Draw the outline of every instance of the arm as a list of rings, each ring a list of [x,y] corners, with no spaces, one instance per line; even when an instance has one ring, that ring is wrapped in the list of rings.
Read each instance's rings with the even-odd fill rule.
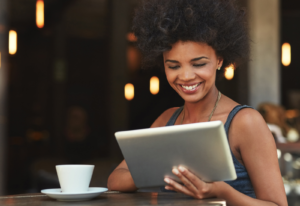
[[[237,114],[232,123],[230,131],[229,130],[230,143],[234,143],[234,149],[240,153],[242,161],[247,170],[256,194],[257,199],[252,198],[245,195],[236,190],[229,185],[223,182],[207,183],[202,181],[186,169],[182,170],[173,170],[173,173],[179,177],[185,186],[183,186],[169,179],[166,180],[170,182],[166,189],[175,190],[200,199],[204,198],[215,197],[225,199],[228,205],[251,206],[249,205],[266,206],[287,206],[287,202],[279,167],[277,158],[276,147],[273,137],[265,122],[257,111],[250,109],[243,109]]]
[[[135,185],[130,172],[129,172],[127,164],[125,160],[123,160],[120,164],[111,174],[108,179],[108,181],[107,186],[109,190],[114,190],[124,192],[133,192],[137,190],[138,189]]]
[[[125,160],[123,160],[120,164],[111,174],[108,179],[107,186],[109,190],[121,191],[122,192],[133,192],[137,190],[138,189],[135,185],[127,164]],[[165,126],[167,122],[170,118],[177,108],[172,108],[167,110],[162,114],[158,117],[152,125],[151,128],[156,127]]]

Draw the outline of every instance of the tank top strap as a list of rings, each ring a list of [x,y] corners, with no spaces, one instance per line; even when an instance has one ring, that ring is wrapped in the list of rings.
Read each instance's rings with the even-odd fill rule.
[[[179,108],[173,113],[173,114],[167,123],[166,126],[170,126],[174,125],[179,115],[182,111],[183,110],[183,106]]]
[[[228,139],[228,137],[229,129],[232,121],[236,114],[241,110],[245,108],[250,108],[254,109],[253,108],[247,105],[237,105],[229,114],[225,123],[225,125],[224,125],[227,136]]]

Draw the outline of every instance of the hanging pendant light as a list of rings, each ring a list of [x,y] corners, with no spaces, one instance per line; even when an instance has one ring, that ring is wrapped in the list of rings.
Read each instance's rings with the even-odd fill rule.
[[[284,43],[282,46],[282,64],[285,66],[289,66],[291,63],[291,45],[288,43]]]
[[[17,32],[13,30],[10,30],[9,33],[9,54],[13,55],[16,54],[17,50]]]
[[[150,80],[150,92],[154,95],[158,94],[159,92],[159,78],[155,76],[153,76]]]
[[[36,24],[38,28],[43,28],[44,26],[44,1],[42,0],[37,0],[36,5]]]
[[[132,100],[134,97],[134,88],[133,84],[129,83],[127,84],[126,84],[124,89],[125,97],[128,101]]]

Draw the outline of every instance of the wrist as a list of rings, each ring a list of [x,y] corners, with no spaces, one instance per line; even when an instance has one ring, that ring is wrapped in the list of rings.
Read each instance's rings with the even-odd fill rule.
[[[226,183],[222,182],[215,182],[211,183],[211,195],[214,197],[221,198],[223,193],[224,189],[226,189]]]

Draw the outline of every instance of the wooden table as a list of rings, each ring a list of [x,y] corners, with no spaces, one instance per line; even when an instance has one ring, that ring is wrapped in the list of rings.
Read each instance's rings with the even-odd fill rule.
[[[174,205],[205,206],[226,206],[226,202],[219,199],[215,199],[197,200],[193,198],[180,194],[174,193],[155,193],[147,192],[127,193],[109,192],[100,194],[97,198],[88,201],[76,202],[61,202],[50,198],[45,195],[39,193],[37,194],[15,195],[9,196],[4,196],[0,197],[0,205],[3,206],[72,206],[110,206],[137,206],[135,205],[144,206],[156,205],[167,206]]]

